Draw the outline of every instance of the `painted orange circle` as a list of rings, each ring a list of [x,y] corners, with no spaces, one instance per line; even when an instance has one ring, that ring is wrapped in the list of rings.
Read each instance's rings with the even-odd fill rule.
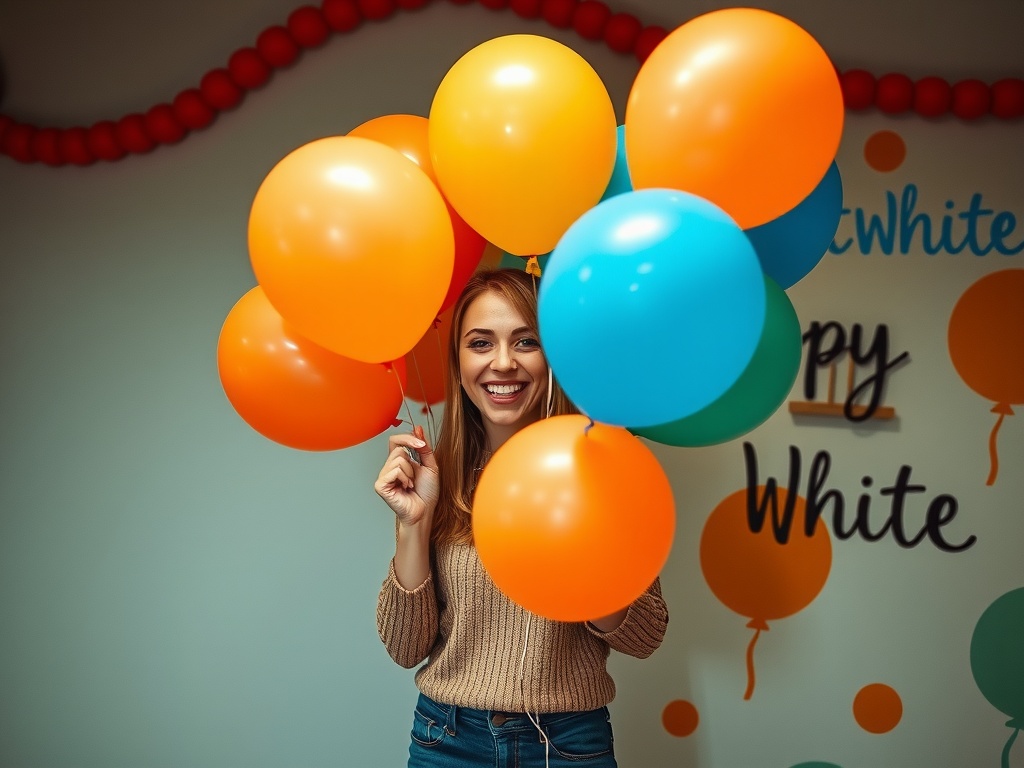
[[[683,700],[674,700],[665,706],[662,715],[662,722],[665,729],[669,734],[678,737],[685,737],[691,735],[697,728],[699,721],[699,712],[691,702]]]
[[[881,683],[874,683],[865,686],[856,694],[853,704],[853,712],[856,722],[866,731],[877,734],[885,733],[896,727],[902,718],[903,710],[902,700],[897,692],[889,686]]]
[[[865,160],[870,167],[879,172],[889,172],[894,170],[902,164],[906,156],[906,146],[901,136],[890,130],[883,130],[875,133],[868,138],[865,144],[864,151]]]

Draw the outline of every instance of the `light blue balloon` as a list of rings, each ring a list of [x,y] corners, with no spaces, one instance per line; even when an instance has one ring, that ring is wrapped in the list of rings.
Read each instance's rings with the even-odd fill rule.
[[[766,312],[765,281],[756,253],[742,229],[720,208],[701,197],[680,190],[646,189],[622,193],[597,204],[573,223],[555,247],[540,283],[538,312],[541,339],[551,370],[575,405],[594,420],[620,426],[642,427],[663,424],[692,414],[716,400],[741,376],[759,343]]]
[[[782,288],[787,289],[804,277],[820,262],[832,241],[840,223],[843,207],[843,187],[838,165],[833,162],[822,180],[802,202],[781,216],[762,225],[747,230],[747,234],[757,253],[764,272]]]
[[[632,191],[631,179],[628,168],[625,144],[625,124],[617,127],[617,151],[612,176],[602,196],[601,201],[625,192]]]

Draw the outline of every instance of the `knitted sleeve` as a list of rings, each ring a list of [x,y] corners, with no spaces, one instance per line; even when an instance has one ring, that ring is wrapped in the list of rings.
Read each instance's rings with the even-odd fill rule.
[[[411,668],[426,659],[435,644],[438,633],[438,607],[432,572],[423,583],[411,591],[404,589],[397,580],[392,559],[387,577],[383,583],[378,597],[377,614],[378,633],[392,659],[404,668]]]
[[[667,606],[662,596],[660,584],[660,578],[656,578],[652,585],[631,604],[623,621],[616,629],[604,633],[588,622],[584,625],[590,632],[605,642],[614,650],[641,659],[647,658],[661,645],[666,632],[669,618]]]

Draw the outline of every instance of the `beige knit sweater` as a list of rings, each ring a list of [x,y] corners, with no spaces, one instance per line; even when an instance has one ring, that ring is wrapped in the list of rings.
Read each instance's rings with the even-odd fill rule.
[[[519,712],[585,711],[607,705],[615,696],[615,686],[605,667],[610,648],[643,659],[660,646],[667,628],[668,614],[658,580],[630,606],[622,625],[606,634],[587,623],[564,623],[532,615],[508,599],[494,584],[485,571],[473,546],[445,545],[436,547],[432,571],[424,583],[412,591],[404,590],[395,577],[393,560],[379,595],[377,613],[378,632],[391,658],[408,669],[427,659],[414,678],[420,691],[437,701],[472,708]]]

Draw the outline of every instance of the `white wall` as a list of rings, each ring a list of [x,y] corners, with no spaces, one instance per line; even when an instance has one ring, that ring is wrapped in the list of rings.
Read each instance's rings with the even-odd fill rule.
[[[280,447],[250,430],[228,405],[217,378],[214,347],[226,312],[254,283],[245,247],[247,211],[261,179],[285,153],[317,137],[342,133],[378,114],[427,113],[435,87],[461,53],[491,37],[521,30],[556,37],[585,55],[603,76],[621,117],[637,62],[565,32],[503,12],[440,3],[332,38],[211,125],[175,146],[87,168],[22,165],[0,156],[0,763],[21,768],[204,768],[403,764],[414,692],[411,673],[392,665],[375,634],[373,610],[392,544],[392,523],[370,487],[386,444],[383,436],[342,452],[315,455]],[[784,407],[750,436],[711,449],[653,447],[676,489],[680,526],[663,582],[673,617],[664,647],[649,660],[614,659],[620,694],[612,706],[622,768],[788,768],[810,760],[851,768],[997,766],[1011,730],[975,684],[967,654],[977,617],[1001,594],[1024,587],[1021,424],[1007,416],[999,435],[1000,475],[986,487],[991,405],[961,382],[946,347],[946,328],[955,302],[982,275],[1024,265],[1019,255],[857,253],[827,257],[789,292],[805,329],[813,320],[889,327],[893,354],[909,350],[910,362],[891,372],[885,397],[898,419],[855,426],[838,419],[795,419]],[[67,126],[116,117],[168,100],[295,8],[271,0],[163,4],[6,0],[0,7],[0,56],[4,77],[0,113],[37,125]],[[853,505],[867,474],[878,491],[906,464],[926,490],[908,500],[907,518],[919,527],[928,502],[943,493],[957,498],[958,517],[944,529],[952,541],[977,535],[977,544],[961,553],[833,537],[833,563],[825,589],[805,610],[772,624],[757,642],[757,691],[744,701],[746,621],[716,600],[701,572],[698,547],[705,519],[722,498],[745,486],[742,442],[754,445],[762,474],[785,480],[790,445],[800,448],[805,464],[821,449],[834,459],[829,482]],[[920,210],[940,219],[950,199],[958,212],[979,192],[988,208],[1012,213],[1024,238],[1022,123],[891,117],[873,111],[849,115],[839,158],[848,207],[880,214],[887,194],[917,185]],[[989,81],[1022,74],[1020,0],[840,3],[758,3],[795,20],[818,38],[839,67]],[[869,734],[851,717],[853,695],[872,681],[897,690],[905,709],[899,725],[885,734]],[[633,0],[614,8],[670,28],[720,4]],[[899,132],[909,149],[903,166],[885,175],[869,168],[862,154],[865,139],[883,128]],[[688,700],[701,712],[698,730],[684,739],[665,732],[660,712],[672,700]],[[888,506],[876,493],[870,515],[881,524]],[[1016,744],[1010,765],[1024,764],[1024,746]]]

